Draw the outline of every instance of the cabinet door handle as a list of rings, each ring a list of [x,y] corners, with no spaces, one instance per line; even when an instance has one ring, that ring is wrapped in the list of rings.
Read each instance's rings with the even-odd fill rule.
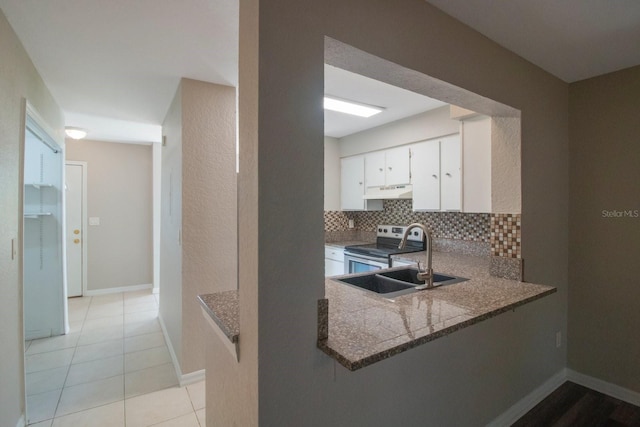
[[[451,177],[452,175],[450,173],[446,173],[446,176]]]
[[[436,176],[438,175],[433,174],[432,177],[435,179],[439,178]]]
[[[392,167],[388,167],[388,168],[391,172],[392,168]]]
[[[359,182],[359,185],[362,185],[363,183],[364,182]]]
[[[379,168],[379,171],[382,172],[383,170],[383,168]]]
[[[80,242],[80,240],[78,239],[74,239],[74,244],[79,244]]]

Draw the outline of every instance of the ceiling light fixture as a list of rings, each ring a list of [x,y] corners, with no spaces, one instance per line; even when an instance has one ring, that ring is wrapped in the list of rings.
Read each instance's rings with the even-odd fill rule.
[[[324,109],[368,118],[383,111],[383,108],[354,102],[327,96],[324,96]]]
[[[76,127],[72,127],[68,126],[69,127],[65,127],[65,132],[68,137],[77,140],[85,138],[87,135],[87,131],[84,129]]]

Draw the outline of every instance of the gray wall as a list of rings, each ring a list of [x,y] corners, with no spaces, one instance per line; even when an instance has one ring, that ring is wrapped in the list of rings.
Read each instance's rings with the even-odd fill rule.
[[[87,251],[87,291],[93,291],[137,285],[149,285],[153,282],[152,193],[152,145],[139,145],[87,140],[77,141],[69,139],[66,142],[66,160],[87,161],[87,217],[100,217],[100,226],[89,225],[86,231]]]
[[[637,258],[640,252],[640,198],[640,66],[582,81],[570,85],[570,189],[570,245],[569,343],[568,364],[569,368],[640,393],[640,345],[637,328],[640,323],[640,265]],[[603,215],[603,211],[611,212],[610,217]]]
[[[208,425],[217,425],[215,420],[235,420],[240,426],[257,419],[264,425],[479,425],[490,421],[565,366],[565,350],[555,348],[555,332],[566,327],[567,283],[568,170],[567,85],[421,1],[404,0],[393,2],[361,0],[322,1],[283,0],[265,3],[241,2],[240,77],[240,264],[240,364],[217,384],[207,381]],[[344,370],[316,348],[317,300],[324,295],[323,258],[323,113],[321,108],[325,35],[386,59],[522,110],[523,253],[527,280],[558,286],[557,294],[354,373]],[[226,361],[209,359],[208,365],[222,373]],[[300,250],[300,237],[305,235],[305,251]],[[234,403],[228,396],[240,397]]]
[[[24,131],[24,98],[31,103],[54,132],[53,136],[60,145],[64,145],[63,131],[64,120],[60,110],[2,12],[0,10],[0,204],[1,208],[0,221],[0,301],[0,340],[3,344],[0,351],[0,425],[14,427],[24,412],[24,363],[22,269],[22,250],[21,245],[22,225],[22,168],[24,148],[22,138]],[[11,255],[13,239],[16,256]]]

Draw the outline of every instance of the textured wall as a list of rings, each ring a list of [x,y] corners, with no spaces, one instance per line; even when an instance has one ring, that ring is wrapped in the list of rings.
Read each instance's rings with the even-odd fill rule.
[[[246,409],[243,414],[235,403],[224,406],[223,386],[210,386],[211,400],[220,399],[208,423],[214,426],[216,419],[234,420],[240,425],[257,412],[262,425],[475,425],[487,423],[565,366],[565,351],[555,348],[555,331],[565,329],[567,273],[567,85],[486,39],[422,1],[406,0],[392,2],[361,0],[322,1],[281,0],[276,2],[250,3],[252,20],[241,12],[241,31],[260,38],[241,38],[241,59],[244,46],[254,56],[253,66],[240,80],[241,147],[240,230],[240,364],[237,384]],[[528,280],[559,286],[559,293],[438,341],[417,348],[358,372],[346,372],[315,347],[317,319],[316,301],[323,296],[323,148],[322,113],[324,45],[326,35],[388,60],[383,78],[410,79],[421,72],[522,110],[523,212],[528,228],[522,228]],[[379,60],[358,69],[374,78]],[[364,56],[344,48],[344,62]],[[476,105],[457,104],[488,114]],[[299,241],[304,235],[304,252]]]
[[[341,189],[340,152],[340,143],[338,139],[325,136],[324,141],[324,211],[337,211],[341,209],[340,193]]]
[[[637,327],[640,323],[640,266],[638,259],[640,236],[640,145],[637,140],[640,133],[640,66],[570,84],[570,138],[571,142],[570,193],[570,242],[569,343],[568,366],[575,370],[640,393],[640,344]]]
[[[0,340],[3,344],[0,352],[0,426],[16,426],[24,411],[24,356],[22,300],[22,265],[20,237],[22,233],[22,166],[23,146],[21,142],[24,131],[24,99],[26,98],[51,128],[58,143],[64,145],[63,135],[64,121],[60,110],[2,12],[0,10],[0,204],[2,212],[0,216],[0,306]],[[12,258],[12,238],[17,256]]]
[[[492,159],[491,168],[492,196],[492,213],[520,213],[522,204],[521,187],[521,145],[520,118],[494,117],[491,123],[491,141]]]
[[[151,284],[153,279],[152,198],[152,146],[103,142],[85,140],[79,141],[67,140],[66,160],[87,161],[87,217],[100,217],[100,226],[89,226],[86,231],[87,251],[87,290],[91,291],[135,285]]]
[[[205,368],[204,344],[203,338],[207,326],[200,310],[196,295],[237,288],[237,218],[236,185],[236,88],[187,79],[181,81],[182,105],[182,234],[183,238],[182,267],[182,309],[183,317],[182,340],[182,373],[189,373]]]

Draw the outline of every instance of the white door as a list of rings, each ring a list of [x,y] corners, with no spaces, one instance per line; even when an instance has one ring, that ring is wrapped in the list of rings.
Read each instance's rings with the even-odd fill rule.
[[[401,185],[410,183],[410,151],[408,147],[401,147],[385,151],[386,157],[386,185]]]
[[[85,171],[86,165],[79,162],[68,162],[66,165],[66,221],[67,267],[67,297],[83,296],[85,272],[84,251],[84,235],[85,231],[84,226],[84,220],[85,214],[84,209],[85,179]]]
[[[411,147],[411,173],[413,188],[413,210],[440,210],[440,144],[438,140],[432,140],[416,144]]]
[[[364,156],[355,156],[341,159],[341,208],[344,210],[363,210],[365,206],[363,197],[364,193],[364,176],[365,172],[364,165]]]
[[[444,211],[461,211],[461,200],[462,196],[461,191],[461,142],[458,134],[441,140],[440,148],[441,162],[441,209]]]
[[[385,152],[382,151],[366,154],[365,159],[365,169],[366,187],[377,187],[385,185]]]

